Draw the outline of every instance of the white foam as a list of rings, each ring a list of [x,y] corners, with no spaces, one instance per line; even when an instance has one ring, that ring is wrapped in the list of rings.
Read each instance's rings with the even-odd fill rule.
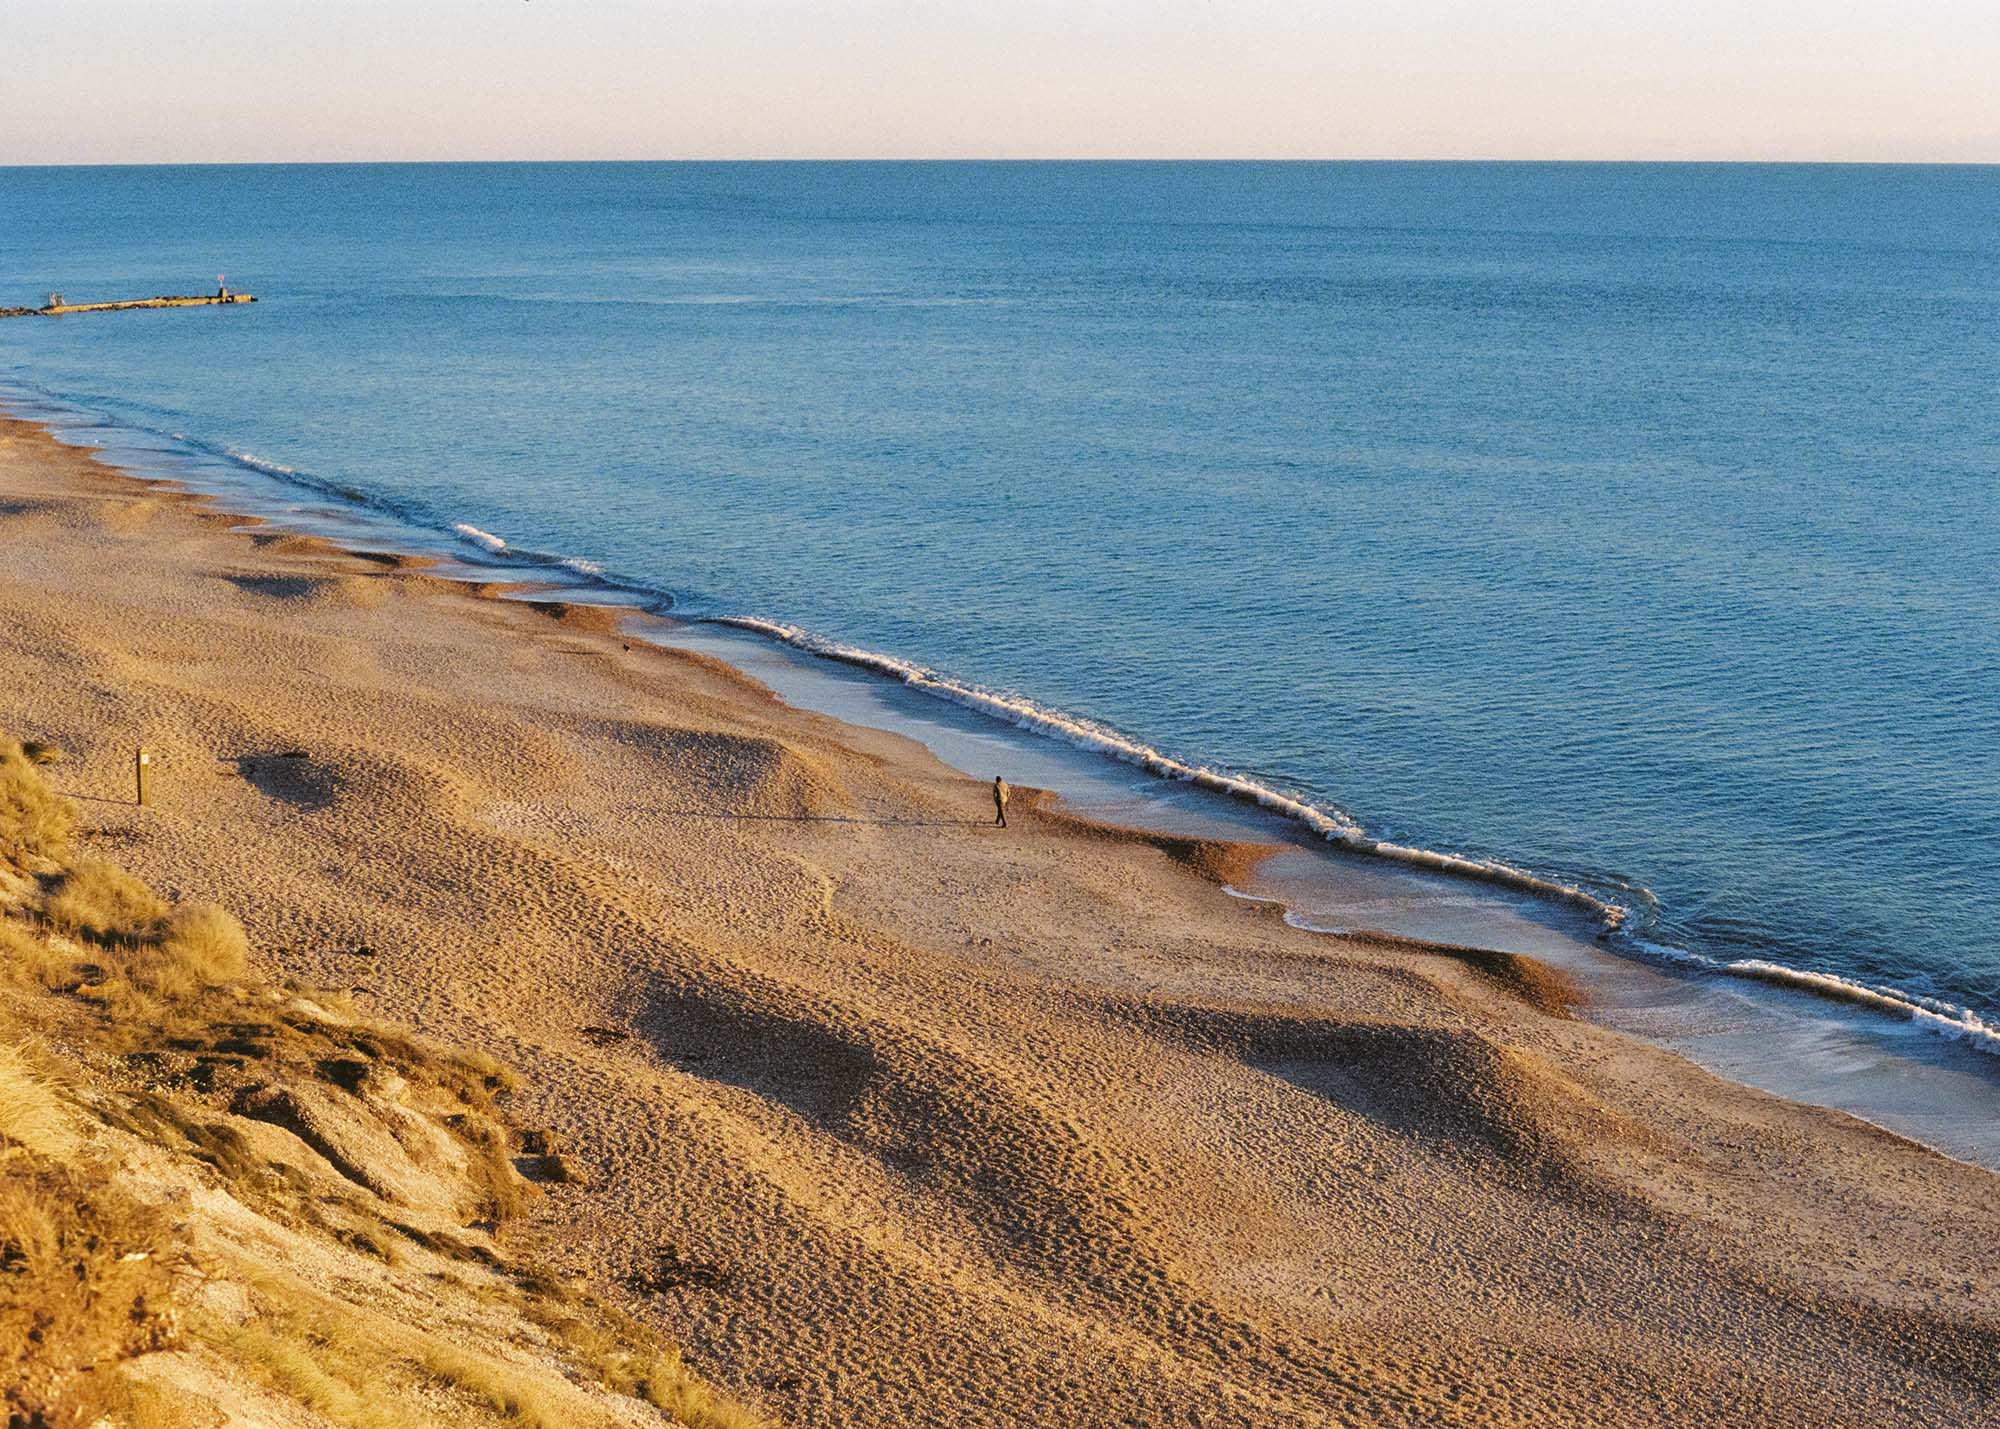
[[[1630,940],[1630,946],[1641,952],[1662,960],[1686,964],[1719,971],[1724,965],[1716,960],[1670,944],[1664,944],[1635,938]]]
[[[1288,910],[1283,916],[1283,920],[1287,925],[1304,932],[1337,936],[1346,936],[1352,933],[1353,929],[1340,925],[1315,923],[1296,911]]]
[[[467,523],[453,523],[451,530],[463,539],[491,552],[500,552],[507,549],[507,543],[503,538]]]
[[[256,456],[255,454],[225,448],[225,454],[235,461],[256,470],[283,477],[293,477],[297,475],[296,469]],[[185,440],[179,433],[174,433],[176,439]]]
[[[2000,1029],[1970,1010],[1938,999],[1897,989],[1875,987],[1834,974],[1805,970],[1761,959],[1721,960],[1667,944],[1635,940],[1633,945],[1649,955],[1711,973],[1757,981],[1848,1003],[1907,1020],[1923,1029],[1988,1054],[2000,1056]]]
[[[1287,925],[1305,932],[1343,936],[1348,935],[1352,930],[1343,926],[1315,924],[1294,910],[1287,908],[1281,916]],[[1260,904],[1282,906],[1282,900],[1246,893],[1226,883],[1221,888],[1226,895],[1243,901]]]
[[[1807,971],[1754,958],[1721,964],[1721,970],[1732,975],[1800,989],[1907,1018],[1923,1028],[1992,1055],[2000,1055],[2000,1030],[1968,1010],[1891,989],[1875,988],[1837,975]]]
[[[1095,723],[1049,710],[1024,698],[987,692],[935,674],[908,661],[832,641],[794,626],[750,617],[720,617],[716,623],[752,631],[817,655],[887,675],[913,688],[1000,720],[1137,766],[1153,774],[1266,808],[1349,850],[1464,878],[1475,879],[1579,906],[1600,919],[1609,931],[1624,923],[1629,911],[1580,888],[1500,863],[1390,843],[1370,837],[1353,819],[1242,777],[1186,763]]]

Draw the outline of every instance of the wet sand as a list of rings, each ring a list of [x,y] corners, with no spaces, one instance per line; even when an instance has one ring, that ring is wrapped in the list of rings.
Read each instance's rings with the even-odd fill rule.
[[[1018,800],[1012,829],[993,830],[987,791],[907,740],[792,709],[720,662],[625,641],[604,611],[533,608],[399,564],[252,527],[115,474],[26,423],[0,423],[0,725],[69,749],[61,780],[115,856],[169,895],[219,899],[242,914],[267,964],[518,1064],[524,1115],[554,1127],[591,1184],[553,1190],[524,1236],[677,1335],[700,1371],[803,1425],[1972,1423],[2000,1413],[2000,1180],[1845,1115],[1778,1100],[1572,1014],[1565,977],[1526,958],[1312,934],[1216,889],[1259,857],[1244,845],[1133,835]],[[153,807],[130,806],[132,747],[156,751]]]

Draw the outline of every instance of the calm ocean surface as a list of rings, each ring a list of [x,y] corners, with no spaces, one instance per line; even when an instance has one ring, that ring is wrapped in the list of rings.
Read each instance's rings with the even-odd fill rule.
[[[1629,949],[1781,964],[2000,1017],[2000,168],[1591,165],[626,164],[0,170],[0,306],[202,290],[220,270],[258,306],[0,323],[0,400],[166,466],[201,467],[310,507],[340,489],[390,521],[449,539],[461,523],[672,601],[677,615],[755,617],[912,662],[1300,798],[1375,838],[1509,863],[1631,908]]]

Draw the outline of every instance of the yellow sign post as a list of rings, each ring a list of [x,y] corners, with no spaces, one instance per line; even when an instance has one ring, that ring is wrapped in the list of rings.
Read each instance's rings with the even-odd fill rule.
[[[143,746],[136,746],[135,751],[135,765],[136,801],[139,806],[147,806],[147,772],[152,760],[151,753]]]

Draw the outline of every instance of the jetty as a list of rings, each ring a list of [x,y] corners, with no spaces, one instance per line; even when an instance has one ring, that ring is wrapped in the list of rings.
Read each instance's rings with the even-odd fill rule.
[[[257,301],[254,295],[225,290],[213,294],[193,296],[158,296],[141,299],[87,303],[70,303],[62,301],[60,294],[52,294],[50,302],[40,307],[22,307],[0,308],[0,318],[35,316],[52,317],[93,312],[251,303]]]

